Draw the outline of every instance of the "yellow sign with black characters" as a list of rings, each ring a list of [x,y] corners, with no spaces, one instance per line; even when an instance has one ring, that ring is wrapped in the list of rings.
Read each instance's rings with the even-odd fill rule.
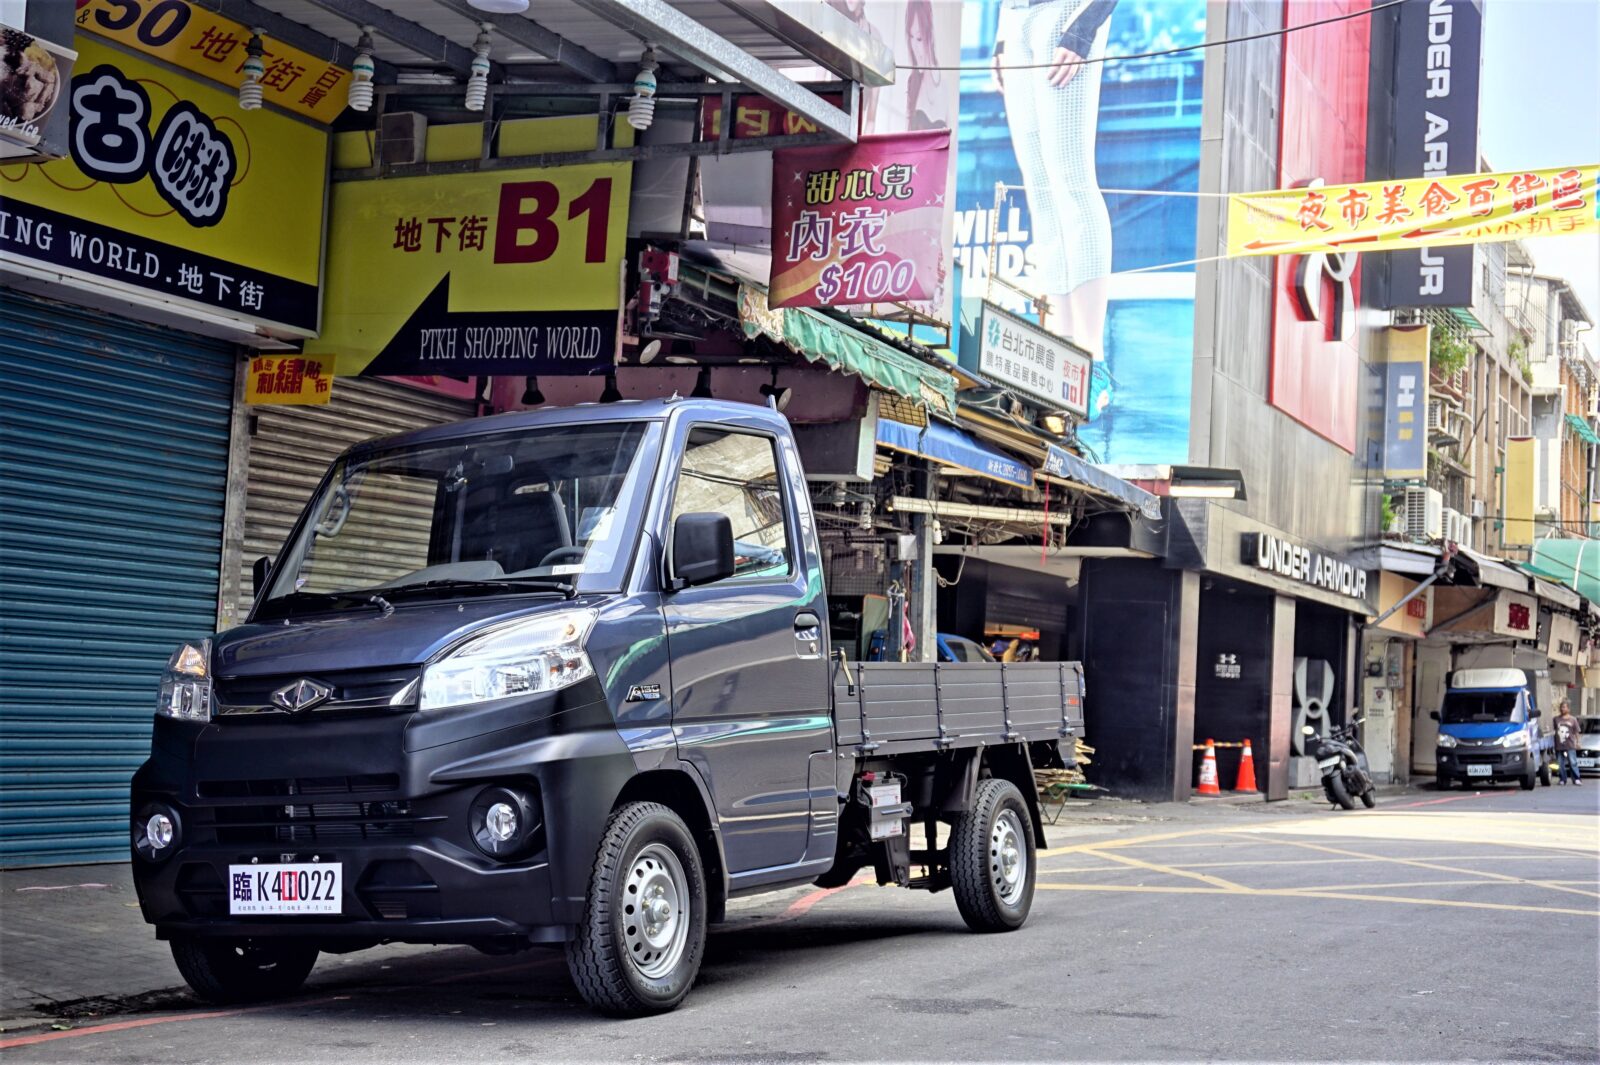
[[[75,22],[79,29],[103,37],[219,83],[237,87],[252,29],[184,0],[80,0]],[[329,124],[345,110],[351,71],[280,41],[268,38],[263,41],[265,72],[260,82],[265,101]]]
[[[306,345],[306,353],[335,356],[339,375],[587,373],[615,363],[619,336],[622,270],[632,167],[624,162],[338,182],[334,186],[329,226],[327,284],[321,336]],[[595,118],[583,116],[506,122],[500,129],[502,153],[580,149],[595,144]],[[358,161],[366,149],[366,134],[345,134],[335,157]],[[429,139],[444,148],[451,127],[434,127]]]
[[[331,399],[333,378],[332,367],[327,360],[294,355],[282,356],[255,356],[250,359],[246,383],[246,403],[254,405],[326,405]]]
[[[1228,207],[1227,255],[1235,256],[1381,251],[1514,240],[1533,237],[1600,234],[1600,166],[1588,165],[1532,171],[1415,178],[1332,186],[1315,186],[1231,195]]]
[[[310,336],[316,329],[328,134],[308,123],[266,110],[241,111],[233,95],[82,35],[67,102],[71,109],[70,158],[41,163],[0,165],[0,259],[18,260],[157,298],[182,311],[196,309],[294,336]]]

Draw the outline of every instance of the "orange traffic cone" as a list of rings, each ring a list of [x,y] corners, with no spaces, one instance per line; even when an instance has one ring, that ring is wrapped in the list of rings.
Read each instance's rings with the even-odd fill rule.
[[[1197,794],[1204,795],[1221,795],[1219,782],[1214,743],[1213,739],[1208,739],[1206,745],[1199,773],[1199,782]]]
[[[1250,740],[1246,738],[1243,742],[1243,750],[1240,762],[1236,791],[1242,793],[1253,794],[1258,792],[1253,761],[1253,754]]]

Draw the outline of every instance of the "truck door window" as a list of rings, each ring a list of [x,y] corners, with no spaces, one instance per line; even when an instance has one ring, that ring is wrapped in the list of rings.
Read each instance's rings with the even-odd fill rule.
[[[789,540],[774,444],[770,438],[701,427],[690,431],[673,498],[672,520],[685,513],[715,512],[726,515],[732,524],[735,552],[735,577],[783,577],[790,572]]]

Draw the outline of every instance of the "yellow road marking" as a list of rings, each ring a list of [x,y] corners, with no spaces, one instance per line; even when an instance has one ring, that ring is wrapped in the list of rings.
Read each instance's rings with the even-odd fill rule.
[[[1290,839],[1279,839],[1284,844],[1354,858],[1364,858],[1461,875],[1479,877],[1503,882],[1534,885],[1556,890],[1600,899],[1600,893],[1565,886],[1547,881],[1526,879],[1484,870],[1467,870],[1425,861],[1374,855]]]
[[[1100,856],[1117,863],[1166,875],[1192,879],[1226,890],[1235,891],[1248,890],[1243,886],[1224,879],[1201,873],[1187,871],[1144,861],[1133,857],[1102,851]]]
[[[1420,905],[1573,915],[1600,918],[1600,909],[1586,910],[1458,900],[1443,900],[1349,893],[1300,891],[1288,889],[1260,889],[1244,888],[1237,890],[1207,887],[1140,885],[1105,885],[1037,883],[1036,888],[1041,890],[1098,892],[1229,895],[1384,902],[1398,904]]]
[[[1495,887],[1500,885],[1501,881],[1485,879],[1456,879],[1447,880],[1319,885],[1284,889],[1291,891],[1322,892],[1337,892],[1378,889],[1407,888],[1443,886],[1484,886]],[[1548,882],[1552,884],[1590,884],[1598,882],[1593,880],[1563,880]]]
[[[1162,833],[1153,835],[1123,839],[1105,839],[1043,850],[1036,852],[1036,856],[1040,858],[1051,857],[1063,854],[1091,852],[1106,848],[1122,848],[1172,839],[1214,834],[1218,829],[1196,829]]]
[[[1246,837],[1316,836],[1371,839],[1395,842],[1406,840],[1560,850],[1572,853],[1600,854],[1600,818],[1587,815],[1550,815],[1539,821],[1517,818],[1507,820],[1503,815],[1450,812],[1375,812],[1358,815],[1328,816],[1240,826],[1231,830]]]

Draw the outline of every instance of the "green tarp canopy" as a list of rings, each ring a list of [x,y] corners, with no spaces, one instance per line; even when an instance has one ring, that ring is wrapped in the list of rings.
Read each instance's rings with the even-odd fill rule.
[[[1566,413],[1565,418],[1568,426],[1576,432],[1582,440],[1590,444],[1600,444],[1600,437],[1584,418],[1572,413]]]
[[[1560,583],[1572,589],[1593,603],[1600,603],[1600,542],[1584,539],[1552,539],[1539,540],[1533,547],[1530,561],[1519,566],[1522,570],[1542,578]]]

